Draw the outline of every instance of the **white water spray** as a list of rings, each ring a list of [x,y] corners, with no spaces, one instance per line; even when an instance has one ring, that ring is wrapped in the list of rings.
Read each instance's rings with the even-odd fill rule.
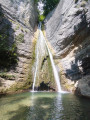
[[[36,66],[35,72],[33,85],[32,91],[34,92],[35,90],[35,85],[37,73],[38,60],[38,47],[36,50],[37,53],[36,58],[36,63],[35,68]]]
[[[51,63],[53,69],[54,77],[55,78],[58,90],[58,92],[62,92],[60,82],[59,76],[56,68],[55,65],[52,54],[51,53],[48,47],[47,43],[41,30],[40,28],[40,33],[42,40],[44,40],[47,47],[50,59]],[[40,25],[40,27],[41,27],[41,26]]]
[[[34,73],[35,71],[34,75],[34,79],[33,83],[32,92],[36,92],[35,89],[36,79],[38,78],[39,80],[38,73],[40,65],[40,60],[44,55],[45,57],[45,50],[46,44],[45,46],[45,41],[43,40],[42,39],[40,32],[41,28],[41,24],[39,24],[38,28],[39,32],[39,36],[37,42],[36,49],[35,54],[36,52],[36,60],[35,65],[35,69]]]
[[[36,55],[37,53],[36,60],[36,66],[34,79],[33,86],[33,90],[34,92],[36,79],[37,74],[37,70],[39,59],[38,54],[39,56],[38,46],[40,43],[38,42],[42,42],[46,44],[48,51],[51,63],[53,70],[54,77],[57,85],[58,91],[58,92],[62,92],[60,82],[59,76],[56,68],[55,65],[52,54],[51,53],[48,47],[47,43],[41,30],[41,24],[40,22],[39,29],[40,35],[39,36],[39,40],[41,40],[37,42],[37,48],[36,53],[37,51]]]
[[[38,42],[37,40],[36,52],[36,59],[35,70],[34,79],[33,83],[32,92],[35,92],[35,86],[37,73],[38,68],[39,56],[38,58],[39,54],[38,47]]]
[[[61,92],[61,88],[59,76],[54,62],[53,57],[50,51],[46,42],[45,40],[45,42],[49,53],[50,61],[51,59],[51,64],[53,69],[54,77],[55,78],[58,90],[58,92]]]

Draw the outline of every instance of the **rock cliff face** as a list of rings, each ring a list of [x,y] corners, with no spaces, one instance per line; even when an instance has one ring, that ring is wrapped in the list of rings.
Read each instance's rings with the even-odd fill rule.
[[[89,96],[90,98],[90,0],[60,0],[59,4],[58,5],[47,17],[45,21],[46,33],[47,38],[50,43],[55,51],[54,57],[57,62],[57,64],[60,69],[60,75],[62,84],[64,89],[66,88],[67,89],[71,91],[75,91],[76,93],[85,96]]]
[[[34,58],[33,55],[33,44],[32,42],[36,24],[37,20],[37,13],[35,5],[34,0],[0,0],[0,93],[4,93],[8,91],[13,92],[24,89],[29,89],[32,84],[32,62]],[[6,65],[3,63],[7,63]]]

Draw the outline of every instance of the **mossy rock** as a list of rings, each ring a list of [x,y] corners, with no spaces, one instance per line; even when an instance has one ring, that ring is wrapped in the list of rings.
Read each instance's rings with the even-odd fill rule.
[[[15,41],[21,43],[25,42],[24,41],[24,35],[25,34],[21,33],[15,37]]]
[[[13,75],[8,74],[4,72],[2,72],[1,74],[0,72],[0,77],[5,79],[14,80],[15,78],[15,76]]]

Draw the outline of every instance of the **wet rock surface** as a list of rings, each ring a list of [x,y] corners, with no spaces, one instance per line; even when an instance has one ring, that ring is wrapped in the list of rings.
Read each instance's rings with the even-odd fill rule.
[[[52,67],[50,57],[48,51],[48,49],[45,42],[45,39],[41,30],[39,30],[39,35],[37,41],[35,53],[35,62],[33,68],[34,84],[35,82],[34,89],[34,90],[39,91],[43,91],[46,90],[44,91],[54,90],[52,89],[57,90],[56,88],[56,84],[55,81]]]

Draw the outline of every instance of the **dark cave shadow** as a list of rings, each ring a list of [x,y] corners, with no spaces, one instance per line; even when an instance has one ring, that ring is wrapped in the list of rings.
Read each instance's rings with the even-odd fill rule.
[[[43,80],[40,84],[40,85],[37,89],[40,91],[44,91],[44,90],[48,91],[50,88],[49,83],[44,83],[44,82]]]
[[[43,81],[42,81],[38,87],[35,87],[35,90],[40,91],[51,91],[49,90],[54,91],[56,90],[50,86],[50,82],[46,83]]]

